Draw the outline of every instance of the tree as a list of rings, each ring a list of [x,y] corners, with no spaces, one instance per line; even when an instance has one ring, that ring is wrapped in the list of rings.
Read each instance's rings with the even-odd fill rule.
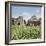
[[[24,19],[24,24],[26,24],[26,21]]]
[[[37,18],[34,14],[31,18],[31,20],[37,20]]]
[[[39,18],[39,21],[41,21],[41,18]]]
[[[12,18],[12,23],[14,26],[14,18]]]

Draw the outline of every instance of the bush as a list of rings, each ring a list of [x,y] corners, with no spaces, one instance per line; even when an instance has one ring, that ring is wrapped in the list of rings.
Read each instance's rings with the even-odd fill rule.
[[[37,27],[33,26],[32,27],[30,26],[25,26],[19,25],[21,26],[16,25],[12,25],[12,38],[13,40],[24,39],[34,39],[41,38],[41,30],[40,26],[35,26]]]

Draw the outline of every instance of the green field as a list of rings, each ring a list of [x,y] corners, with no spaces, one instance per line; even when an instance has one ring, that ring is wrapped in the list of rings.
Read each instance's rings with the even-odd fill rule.
[[[12,40],[17,40],[24,39],[22,40],[27,39],[34,39],[41,38],[41,27],[39,26],[25,26],[19,25],[21,26],[16,25],[12,25]]]

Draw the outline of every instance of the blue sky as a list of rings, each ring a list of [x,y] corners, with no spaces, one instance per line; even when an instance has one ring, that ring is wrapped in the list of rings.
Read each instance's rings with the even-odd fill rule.
[[[18,18],[16,17],[21,16],[23,16],[23,19],[27,20],[26,21],[32,17],[30,16],[36,15],[38,18],[41,17],[41,7],[31,7],[33,6],[28,7],[24,6],[26,7],[22,6],[14,6],[10,7],[12,8],[12,17]]]

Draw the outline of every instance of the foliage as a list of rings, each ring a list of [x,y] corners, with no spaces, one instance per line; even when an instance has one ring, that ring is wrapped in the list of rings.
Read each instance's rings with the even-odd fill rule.
[[[33,20],[37,20],[37,18],[34,14],[31,18]]]
[[[13,40],[24,39],[35,39],[39,38],[37,39],[41,38],[41,30],[40,26],[35,26],[37,27],[34,26],[30,27],[32,26],[27,26],[21,25],[17,26],[19,25],[12,25],[12,38]]]

